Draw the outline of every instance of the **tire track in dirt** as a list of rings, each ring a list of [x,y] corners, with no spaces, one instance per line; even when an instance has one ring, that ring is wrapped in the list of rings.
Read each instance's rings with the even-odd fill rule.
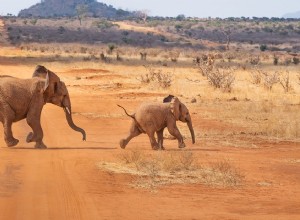
[[[29,144],[25,143],[26,136],[31,129],[24,120],[15,124],[13,129],[16,137],[20,140],[19,146],[12,148],[8,148],[4,145],[0,152],[4,157],[6,161],[1,161],[0,168],[4,167],[21,167],[18,171],[18,178],[10,178],[9,181],[0,182],[0,186],[7,186],[8,182],[11,186],[18,184],[21,181],[18,187],[5,187],[6,192],[5,197],[0,197],[0,201],[1,219],[55,219],[91,219],[84,211],[84,200],[80,199],[79,195],[73,185],[72,180],[72,175],[68,174],[64,159],[67,154],[66,150],[58,151],[59,144],[62,141],[66,144],[71,143],[74,138],[72,129],[64,129],[65,119],[58,120],[64,115],[60,113],[61,109],[52,109],[46,110],[42,112],[42,125],[46,139],[45,143],[50,147],[44,150],[34,149],[33,144]],[[62,140],[59,140],[63,134],[61,134],[61,129],[66,131],[70,135],[66,135]],[[52,149],[51,146],[57,146]],[[9,176],[3,175],[4,178]]]

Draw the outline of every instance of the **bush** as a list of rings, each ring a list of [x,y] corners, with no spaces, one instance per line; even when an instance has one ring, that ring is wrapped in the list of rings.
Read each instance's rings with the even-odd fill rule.
[[[281,74],[280,81],[280,83],[283,88],[285,92],[289,92],[292,88],[290,81],[289,71],[285,71],[287,72],[285,74]]]
[[[30,22],[32,25],[36,25],[36,24],[38,20],[37,19],[34,19],[30,20]]]
[[[283,64],[287,66],[291,64],[292,62],[293,61],[289,58],[286,58],[283,63]]]
[[[276,83],[280,82],[280,79],[279,72],[275,72],[271,73],[264,73],[264,84],[269,91],[271,91],[273,87]]]
[[[254,84],[260,84],[262,80],[262,78],[264,74],[259,68],[255,68],[255,69],[250,71],[251,82]]]
[[[59,34],[63,34],[65,32],[65,28],[62,26],[61,25],[58,29]]]
[[[202,69],[208,80],[211,85],[216,88],[221,89],[226,92],[230,92],[232,91],[232,87],[234,83],[235,79],[235,74],[233,73],[233,69],[228,67],[221,69],[222,68],[213,67],[212,68]]]
[[[116,45],[112,44],[109,44],[108,47],[108,54],[112,54],[113,50],[117,48]]]
[[[262,51],[266,51],[267,49],[267,45],[263,44],[261,45],[260,46],[260,50]]]
[[[169,73],[163,73],[161,69],[155,70],[154,68],[147,66],[145,66],[145,67],[148,72],[148,73],[145,74],[140,76],[141,77],[137,78],[140,82],[149,84],[149,83],[153,82],[158,84],[161,88],[167,88],[171,86],[173,79],[172,80],[172,75]]]
[[[256,57],[251,57],[250,60],[250,64],[253,65],[258,65],[260,62],[260,57],[258,56]]]
[[[296,65],[298,65],[300,63],[300,59],[296,57],[293,57],[292,59],[292,63]]]
[[[274,65],[278,65],[279,61],[279,57],[278,57],[274,55],[273,59],[273,63]]]
[[[102,30],[105,29],[111,28],[114,27],[118,27],[118,25],[113,23],[106,20],[99,20],[101,21],[97,21],[93,22],[93,25]]]

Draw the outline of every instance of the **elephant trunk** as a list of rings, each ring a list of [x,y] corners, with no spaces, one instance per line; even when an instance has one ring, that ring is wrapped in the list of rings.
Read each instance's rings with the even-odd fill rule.
[[[192,143],[195,144],[195,140],[194,129],[193,128],[191,119],[187,121],[187,124],[191,134],[192,138]]]
[[[74,130],[78,132],[82,133],[83,137],[83,141],[86,141],[86,132],[81,128],[75,125],[72,118],[71,103],[69,97],[65,97],[63,101],[63,108],[65,112],[66,118],[67,121],[69,126]]]

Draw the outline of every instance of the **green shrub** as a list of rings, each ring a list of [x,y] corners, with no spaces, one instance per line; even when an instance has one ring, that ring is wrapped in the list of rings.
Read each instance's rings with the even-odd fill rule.
[[[266,51],[267,49],[267,45],[263,44],[261,45],[260,46],[260,50],[262,51]]]
[[[300,62],[299,58],[297,57],[293,57],[292,60],[293,64],[298,65]]]
[[[32,25],[36,25],[36,24],[38,20],[37,19],[34,19],[30,20],[30,22]]]
[[[273,59],[273,63],[274,65],[278,65],[279,61],[279,58],[276,56],[274,56]]]

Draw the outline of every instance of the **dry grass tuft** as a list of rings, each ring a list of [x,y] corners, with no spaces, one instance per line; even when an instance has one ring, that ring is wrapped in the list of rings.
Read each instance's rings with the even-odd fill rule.
[[[211,164],[211,168],[206,170],[209,174],[205,173],[205,179],[209,185],[213,185],[218,184],[222,186],[234,186],[238,185],[243,177],[243,176],[239,170],[232,166],[228,160],[222,160]]]
[[[243,177],[238,169],[237,169],[227,161],[221,161],[204,166],[199,164],[193,152],[188,151],[174,152],[158,152],[157,154],[145,155],[142,151],[136,150],[129,151],[125,151],[118,155],[119,163],[99,163],[98,168],[115,173],[125,173],[135,176],[134,181],[130,184],[134,187],[138,188],[155,189],[160,186],[174,184],[204,184],[216,187],[235,187],[241,184]]]

